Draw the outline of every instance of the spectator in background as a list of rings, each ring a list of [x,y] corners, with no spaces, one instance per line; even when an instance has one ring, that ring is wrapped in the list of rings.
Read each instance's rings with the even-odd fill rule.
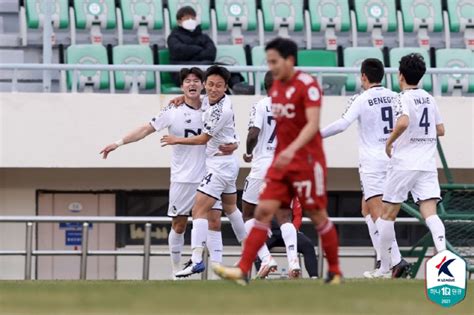
[[[207,34],[203,33],[200,25],[198,24],[196,11],[191,6],[184,6],[178,10],[176,16],[178,27],[173,29],[167,40],[170,56],[170,60],[171,64],[182,65],[211,65],[215,64],[216,54],[216,47],[213,41]],[[254,87],[247,84],[244,80],[243,76],[239,73],[232,73],[228,85],[233,94],[254,94]],[[177,85],[180,85],[178,72],[172,74],[173,79]]]

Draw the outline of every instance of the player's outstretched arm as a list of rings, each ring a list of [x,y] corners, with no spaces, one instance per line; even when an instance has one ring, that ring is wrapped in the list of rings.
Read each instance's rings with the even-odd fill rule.
[[[251,162],[253,157],[252,154],[253,151],[258,142],[258,138],[260,131],[260,129],[256,127],[250,127],[248,133],[246,141],[246,154],[244,154],[243,158],[245,162],[249,163]]]
[[[409,116],[405,115],[401,115],[397,120],[396,124],[386,143],[386,153],[391,159],[393,143],[399,138],[408,127],[409,125]]]
[[[212,137],[205,133],[201,133],[200,135],[191,137],[184,138],[178,137],[171,135],[164,135],[161,139],[161,146],[163,147],[169,145],[174,145],[178,144],[187,145],[203,145],[207,143],[211,138]]]
[[[275,167],[282,168],[289,164],[293,158],[296,152],[313,139],[317,133],[319,129],[320,113],[320,106],[313,106],[305,109],[305,114],[307,122],[295,140],[284,150],[276,157],[275,163]]]
[[[437,136],[440,137],[445,135],[445,129],[444,124],[437,124],[436,127]]]
[[[113,151],[117,149],[119,146],[130,143],[138,141],[153,133],[156,130],[148,123],[134,130],[128,134],[123,138],[119,140],[114,143],[108,145],[99,153],[102,154],[103,159],[107,159],[108,154]]]
[[[344,131],[350,126],[350,122],[343,118],[340,118],[324,128],[320,131],[321,133],[322,138],[325,138],[333,136],[340,133]]]

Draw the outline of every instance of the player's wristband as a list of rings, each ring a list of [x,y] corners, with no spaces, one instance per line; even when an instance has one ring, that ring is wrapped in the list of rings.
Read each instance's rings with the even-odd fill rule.
[[[123,145],[124,145],[124,143],[123,139],[121,139],[115,142],[115,144],[119,147]]]

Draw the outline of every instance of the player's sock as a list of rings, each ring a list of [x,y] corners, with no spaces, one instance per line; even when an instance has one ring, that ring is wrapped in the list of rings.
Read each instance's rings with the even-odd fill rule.
[[[264,245],[258,250],[257,254],[261,261],[265,261],[267,257],[271,256],[270,255],[270,252],[265,242]],[[245,222],[245,229],[248,236],[255,222],[255,219],[253,218]]]
[[[193,220],[193,227],[191,233],[191,239],[192,255],[191,259],[193,263],[198,263],[202,261],[203,255],[203,249],[206,244],[207,235],[208,229],[208,220],[206,219],[199,218]]]
[[[218,231],[208,230],[207,241],[206,245],[209,251],[210,258],[211,262],[222,263],[222,256],[223,248],[222,235],[221,231]]]
[[[400,263],[400,262],[402,259],[401,255],[396,238],[395,237],[392,241],[391,248],[391,266],[393,267]]]
[[[391,256],[391,249],[393,242],[395,238],[394,221],[384,220],[380,218],[375,222],[379,231],[380,237],[380,241],[381,263],[380,272],[385,273],[389,272],[390,268]]]
[[[431,232],[434,244],[436,248],[437,252],[438,252],[442,251],[446,249],[445,230],[444,224],[441,220],[438,215],[433,215],[425,219],[426,224]]]
[[[245,239],[246,235],[246,231],[243,219],[242,212],[237,208],[236,207],[235,211],[228,215],[227,216],[230,222],[231,222],[232,228],[236,237],[240,244]]]
[[[258,250],[260,249],[267,239],[268,233],[269,225],[258,221],[255,221],[254,225],[244,243],[244,246],[241,258],[239,263],[239,267],[245,275],[250,272],[253,263],[257,255]]]
[[[319,235],[320,235],[323,249],[326,255],[327,260],[329,265],[329,272],[336,274],[342,274],[339,267],[338,252],[338,235],[335,227],[331,221],[328,219],[316,228]]]
[[[372,219],[371,215],[369,213],[365,218],[368,227],[369,235],[371,239],[374,248],[376,252],[376,260],[379,261],[380,259],[380,250],[379,233],[375,223]]]
[[[296,229],[292,223],[283,223],[280,228],[282,237],[285,244],[288,261],[290,268],[295,263],[293,262],[298,261],[297,244],[297,233]]]
[[[171,229],[169,234],[168,241],[170,254],[172,265],[173,273],[176,273],[180,268],[181,255],[184,244],[184,233],[179,234],[174,231],[174,229]]]

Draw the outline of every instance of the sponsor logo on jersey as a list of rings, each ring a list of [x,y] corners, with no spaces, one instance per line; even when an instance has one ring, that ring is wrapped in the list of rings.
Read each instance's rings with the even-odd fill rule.
[[[292,96],[296,91],[295,87],[292,86],[290,87],[286,90],[285,95],[287,99],[290,99]]]
[[[295,117],[296,116],[295,109],[295,105],[290,103],[288,104],[273,103],[272,106],[272,110],[273,116],[277,118],[280,117],[287,117],[285,118],[291,119]]]

